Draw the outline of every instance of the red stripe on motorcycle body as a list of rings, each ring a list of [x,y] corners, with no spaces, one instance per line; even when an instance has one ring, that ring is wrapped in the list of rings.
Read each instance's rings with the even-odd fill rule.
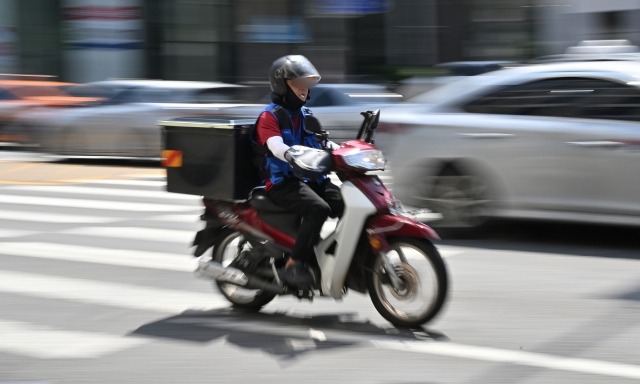
[[[235,203],[210,199],[202,199],[205,207],[218,215],[222,212],[228,212],[233,213],[236,217],[232,219],[225,215],[219,216],[220,220],[231,227],[245,233],[248,233],[258,237],[265,237],[276,244],[288,249],[292,249],[295,243],[295,239],[260,220],[257,210],[245,203]]]
[[[377,215],[368,219],[366,226],[368,234],[386,237],[391,236],[400,236],[431,239],[440,239],[436,232],[432,228],[427,225],[402,216],[388,214],[384,215]]]

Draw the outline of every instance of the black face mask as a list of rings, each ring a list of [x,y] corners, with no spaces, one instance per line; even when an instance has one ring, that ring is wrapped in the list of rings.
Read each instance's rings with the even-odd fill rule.
[[[287,93],[283,96],[272,93],[271,96],[272,101],[277,104],[282,106],[288,110],[292,111],[295,110],[299,110],[306,102],[306,100],[302,100],[295,94],[291,88],[287,84]],[[310,97],[310,90],[307,97],[307,101]]]

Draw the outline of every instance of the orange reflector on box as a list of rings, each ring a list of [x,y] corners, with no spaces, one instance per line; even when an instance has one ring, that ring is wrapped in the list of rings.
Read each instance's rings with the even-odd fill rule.
[[[162,161],[161,165],[164,167],[182,167],[182,151],[174,150],[162,150]]]

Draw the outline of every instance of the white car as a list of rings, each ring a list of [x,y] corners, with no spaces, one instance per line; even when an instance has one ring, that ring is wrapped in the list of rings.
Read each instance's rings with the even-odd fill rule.
[[[188,115],[214,113],[220,109],[234,105],[241,101],[239,93],[244,86],[223,83],[149,80],[114,80],[86,84],[75,92],[79,95],[86,96],[91,95],[106,97],[105,101],[86,106],[61,109],[49,108],[30,111],[18,117],[8,129],[10,133],[25,135],[30,138],[28,144],[37,145],[41,151],[68,156],[96,156],[157,159],[161,157],[161,128],[157,125],[157,121]]]
[[[392,164],[395,194],[408,205],[428,208],[443,215],[440,226],[476,226],[493,217],[544,219],[640,225],[640,55],[627,55],[616,60],[552,62],[505,69],[456,81],[414,99],[403,109],[382,110],[378,138]]]

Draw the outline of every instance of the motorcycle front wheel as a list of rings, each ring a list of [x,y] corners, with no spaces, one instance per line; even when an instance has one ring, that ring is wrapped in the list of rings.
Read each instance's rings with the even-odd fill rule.
[[[237,308],[257,310],[267,304],[275,298],[275,294],[261,290],[251,289],[247,289],[240,286],[228,283],[222,283],[215,281],[221,293]],[[212,260],[220,263],[225,267],[229,266],[243,251],[250,251],[251,246],[245,239],[241,232],[227,229],[218,239],[214,246],[213,251]]]
[[[386,254],[394,271],[387,271],[382,254],[373,258],[367,277],[368,290],[373,303],[378,312],[387,320],[396,326],[405,327],[417,327],[427,322],[437,315],[444,303],[448,287],[448,279],[445,265],[436,248],[427,240],[411,238],[397,238],[390,241],[391,250]],[[395,289],[391,281],[389,273],[394,273],[403,283],[401,289]]]

